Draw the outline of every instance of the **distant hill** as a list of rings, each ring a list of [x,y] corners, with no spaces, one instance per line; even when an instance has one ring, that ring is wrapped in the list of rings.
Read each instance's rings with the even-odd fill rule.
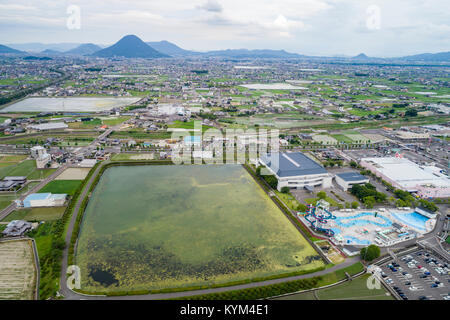
[[[287,52],[284,50],[259,50],[237,49],[228,49],[226,50],[210,51],[202,54],[208,56],[219,56],[233,58],[297,58],[306,57],[303,55]]]
[[[109,58],[107,57],[142,58],[156,58],[169,57],[169,55],[164,54],[157,51],[141,40],[141,39],[134,35],[127,35],[113,45],[104,49],[98,51],[92,54],[92,56]]]
[[[352,59],[363,60],[371,59],[366,55],[367,54],[361,53],[360,54],[354,57],[352,57]]]
[[[8,47],[9,46],[0,45],[0,54],[23,54],[24,52]]]
[[[401,60],[418,61],[435,61],[450,62],[450,52],[439,52],[441,53],[437,53],[431,54],[433,53],[427,53],[402,57],[400,58]]]
[[[64,52],[64,54],[75,55],[89,55],[99,51],[103,49],[101,47],[91,43],[86,43],[88,44],[82,44],[75,48],[68,51]]]
[[[8,44],[10,47],[21,51],[38,53],[48,49],[64,52],[72,49],[75,48],[81,44],[79,43],[52,43],[48,44],[35,42],[36,43],[30,43],[12,44]]]
[[[59,51],[50,49],[47,49],[39,53],[46,55],[59,55],[63,54]]]
[[[172,56],[184,56],[199,55],[200,53],[183,49],[176,45],[176,44],[163,40],[164,41],[154,42],[146,42],[148,45],[157,51],[164,54]]]

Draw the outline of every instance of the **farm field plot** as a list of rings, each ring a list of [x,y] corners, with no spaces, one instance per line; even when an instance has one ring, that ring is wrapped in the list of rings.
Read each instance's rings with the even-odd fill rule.
[[[18,241],[10,241],[0,242],[0,300],[30,300],[34,299],[36,284],[36,272],[33,251],[31,241],[27,240],[20,240]]]
[[[82,182],[82,180],[55,180],[50,182],[46,185],[38,192],[42,193],[46,193],[48,192],[56,194],[66,194],[73,195],[79,186]]]
[[[345,135],[341,134],[335,134],[331,135],[332,137],[342,143],[353,143],[354,141]]]
[[[59,175],[55,178],[55,181],[60,180],[84,180],[85,178],[88,174],[90,170],[89,168],[68,168],[65,170]]]
[[[137,102],[140,98],[112,97],[82,97],[60,98],[36,97],[32,97],[20,101],[0,110],[0,112],[54,112],[58,111],[63,112],[95,112],[113,109],[113,108],[125,106]]]
[[[105,292],[176,288],[218,284],[286,273],[314,269],[324,265],[319,255],[308,243],[242,167],[237,165],[159,166],[114,167],[106,170],[92,194],[85,212],[75,257],[75,262],[86,276],[82,278],[82,290],[89,292]]]
[[[112,158],[113,161],[119,161],[138,160],[153,160],[154,158],[154,154],[152,153],[145,153],[135,154],[129,153],[121,153],[119,154],[115,154]]]
[[[322,143],[325,145],[333,145],[338,143],[338,141],[334,138],[330,136],[326,135],[315,135],[312,137],[314,141],[321,143]]]
[[[345,135],[349,138],[355,142],[367,143],[370,142],[370,139],[363,135],[358,133],[346,133]]]
[[[31,208],[15,210],[5,218],[1,221],[23,220],[28,221],[52,221],[60,219],[64,213],[66,207],[53,207],[49,208],[45,207],[46,208]]]
[[[42,179],[48,176],[56,170],[54,169],[37,169],[36,166],[35,160],[25,160],[21,162],[8,162],[7,161],[8,165],[2,167],[0,164],[0,178],[4,178],[6,176],[26,176],[30,180],[37,180]],[[0,159],[0,163],[3,163]]]

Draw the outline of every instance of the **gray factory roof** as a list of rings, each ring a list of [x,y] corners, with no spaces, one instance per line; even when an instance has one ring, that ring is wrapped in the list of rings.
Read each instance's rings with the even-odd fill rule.
[[[335,175],[346,181],[350,182],[355,181],[361,181],[368,180],[368,178],[364,176],[357,172],[346,172],[342,173],[339,173]]]
[[[279,177],[301,176],[303,175],[326,174],[327,172],[321,165],[311,159],[300,152],[296,152],[294,153],[276,153],[263,155],[260,160],[275,173]]]

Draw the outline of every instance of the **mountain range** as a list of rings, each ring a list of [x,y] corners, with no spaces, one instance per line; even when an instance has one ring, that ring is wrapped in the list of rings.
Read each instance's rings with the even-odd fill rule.
[[[99,51],[103,48],[99,46],[91,43],[86,43],[88,44],[82,44],[73,49],[66,51],[65,54],[74,55],[89,55]]]
[[[24,51],[39,51],[41,55],[69,55],[88,56],[108,58],[118,57],[131,58],[144,58],[151,59],[156,58],[179,57],[219,57],[237,59],[259,58],[288,59],[310,58],[315,59],[338,59],[343,60],[371,62],[390,61],[401,61],[440,62],[450,62],[450,52],[431,53],[427,53],[394,58],[383,58],[369,57],[363,53],[353,57],[328,57],[308,56],[295,53],[291,53],[284,50],[270,50],[266,49],[260,50],[236,49],[219,50],[204,52],[192,51],[183,49],[175,44],[168,41],[150,42],[145,42],[134,35],[127,35],[111,46],[106,47],[90,43],[82,44],[66,43],[45,45],[40,43],[20,44],[12,45],[8,46],[0,45],[0,54],[29,54]]]

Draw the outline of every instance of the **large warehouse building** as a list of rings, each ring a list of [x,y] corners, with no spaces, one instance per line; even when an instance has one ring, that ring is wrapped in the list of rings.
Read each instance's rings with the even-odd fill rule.
[[[27,196],[23,201],[23,205],[25,208],[34,207],[48,207],[63,206],[65,203],[67,196],[67,194],[62,194],[42,193],[35,193]]]
[[[277,189],[281,192],[281,188],[285,187],[301,189],[305,188],[311,190],[316,187],[328,188],[332,186],[332,177],[321,165],[300,152],[295,152],[293,153],[280,153],[266,154],[259,159],[260,164],[264,165],[278,180],[278,184]]]
[[[427,198],[441,198],[450,197],[450,181],[449,177],[442,174],[434,167],[426,167],[420,166],[413,162],[405,158],[389,157],[383,158],[362,158],[360,165],[370,170],[375,174],[399,189],[410,192],[416,192],[420,197]]]

